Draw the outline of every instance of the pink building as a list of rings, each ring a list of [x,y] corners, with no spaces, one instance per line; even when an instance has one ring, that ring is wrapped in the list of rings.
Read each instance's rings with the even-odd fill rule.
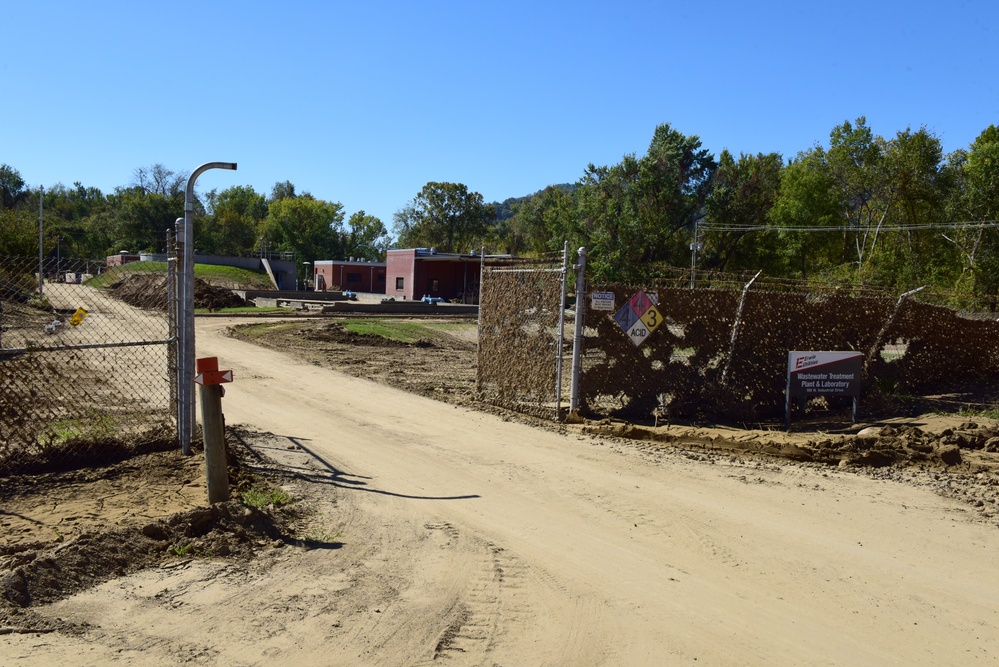
[[[386,263],[352,259],[350,260],[330,260],[316,261],[313,266],[314,276],[313,286],[316,291],[346,291],[374,293],[386,293]]]
[[[386,260],[385,294],[396,299],[420,299],[424,296],[441,298],[447,301],[465,303],[478,303],[478,291],[480,272],[481,256],[476,253],[465,254],[439,253],[435,249],[417,248],[411,249],[388,250]]]

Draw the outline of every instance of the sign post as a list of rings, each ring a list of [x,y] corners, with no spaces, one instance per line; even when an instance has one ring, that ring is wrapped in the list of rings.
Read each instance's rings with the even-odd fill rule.
[[[785,407],[786,428],[790,428],[792,399],[798,399],[802,414],[809,397],[822,395],[831,396],[850,396],[853,400],[852,419],[855,424],[857,417],[857,404],[860,391],[860,384],[863,361],[863,354],[859,352],[831,351],[791,351],[788,355],[788,365]]]
[[[229,497],[228,476],[224,434],[224,418],[221,406],[221,399],[224,393],[221,383],[233,382],[232,370],[219,371],[217,357],[196,359],[197,374],[193,382],[199,385],[205,453],[208,500],[210,504],[227,501]]]

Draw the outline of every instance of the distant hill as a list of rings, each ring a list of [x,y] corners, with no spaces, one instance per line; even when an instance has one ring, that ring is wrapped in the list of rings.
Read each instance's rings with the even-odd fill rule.
[[[540,190],[532,194],[525,196],[507,199],[502,202],[492,202],[487,204],[495,209],[497,214],[496,219],[497,222],[509,219],[513,217],[518,207],[523,203],[544,191]],[[560,189],[568,193],[575,192],[578,186],[574,183],[565,183],[552,186]]]

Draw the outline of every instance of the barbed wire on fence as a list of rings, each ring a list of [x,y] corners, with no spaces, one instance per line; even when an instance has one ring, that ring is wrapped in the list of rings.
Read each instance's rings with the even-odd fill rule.
[[[936,392],[960,382],[987,382],[999,375],[999,325],[989,313],[972,315],[952,307],[954,296],[927,289],[902,293],[859,285],[772,278],[752,273],[700,272],[692,290],[689,269],[649,265],[642,270],[647,279],[638,284],[587,284],[586,297],[601,291],[600,303],[613,299],[613,310],[584,309],[580,390],[581,410],[595,418],[710,420],[736,422],[780,420],[783,415],[788,353],[793,350],[862,351],[865,393]],[[549,416],[553,411],[549,390],[554,347],[568,348],[568,340],[556,341],[554,334],[561,283],[539,279],[552,264],[536,260],[485,268],[481,320],[479,383],[484,399],[513,409]],[[614,314],[641,289],[657,304],[656,328],[638,346]]]

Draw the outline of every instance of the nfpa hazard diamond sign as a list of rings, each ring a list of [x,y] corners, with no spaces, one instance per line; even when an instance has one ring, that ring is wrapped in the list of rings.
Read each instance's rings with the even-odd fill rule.
[[[626,333],[631,341],[637,346],[641,345],[646,339],[662,322],[662,317],[652,300],[645,292],[640,290],[632,296],[626,304],[615,314],[614,319]]]

